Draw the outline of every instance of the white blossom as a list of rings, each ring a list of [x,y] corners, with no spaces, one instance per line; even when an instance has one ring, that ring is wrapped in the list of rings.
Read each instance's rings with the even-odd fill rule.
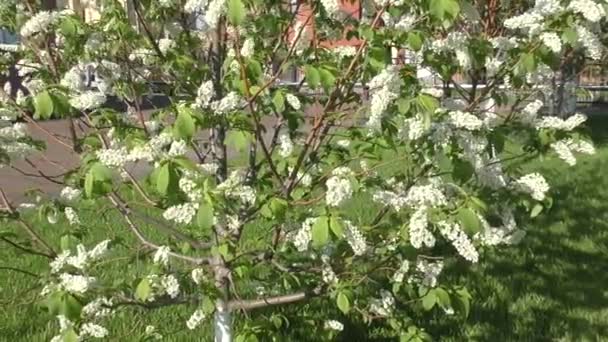
[[[174,157],[184,155],[187,153],[187,145],[185,141],[183,140],[176,140],[171,143],[168,153],[169,156]]]
[[[369,84],[371,98],[370,105],[370,116],[366,125],[366,126],[372,130],[379,130],[382,117],[388,107],[397,97],[402,83],[399,77],[397,66],[389,65],[377,75],[370,80]]]
[[[393,274],[392,281],[396,283],[402,283],[406,273],[409,271],[410,264],[408,260],[403,260],[398,270]]]
[[[67,291],[71,293],[78,294],[82,294],[86,293],[89,289],[96,281],[95,277],[91,277],[79,275],[74,275],[67,273],[63,273],[59,276],[60,282],[60,286]]]
[[[80,335],[81,337],[86,336],[90,336],[96,338],[102,338],[106,337],[109,333],[107,329],[99,325],[92,323],[85,323],[81,326],[80,331]]]
[[[176,298],[180,293],[180,287],[176,277],[175,276],[170,274],[171,275],[166,275],[161,278],[161,280],[160,284],[163,290],[168,296],[172,298]]]
[[[565,120],[561,118],[553,116],[547,116],[543,117],[535,122],[535,128],[550,128],[567,131],[571,131],[587,120],[587,117],[583,114],[577,113]]]
[[[210,80],[203,82],[198,89],[197,92],[196,102],[199,106],[203,107],[207,107],[215,95],[215,93],[213,84],[214,83]]]
[[[151,325],[147,325],[149,326],[146,326],[145,331],[144,331],[146,335],[156,340],[162,340],[163,336],[159,333],[157,332],[155,327]]]
[[[77,109],[82,111],[95,109],[103,105],[106,101],[106,97],[103,93],[95,91],[87,91],[77,95],[71,97],[69,101],[71,106]]]
[[[236,109],[241,105],[242,101],[241,97],[235,92],[229,92],[225,97],[220,100],[211,103],[211,109],[218,115],[226,114]]]
[[[552,52],[556,53],[560,53],[562,48],[562,43],[560,37],[554,32],[544,32],[539,37],[543,44],[549,48]]]
[[[76,212],[73,208],[69,207],[67,207],[64,209],[64,213],[70,225],[78,225],[80,224],[80,220]]]
[[[330,15],[328,16],[336,17],[341,11],[340,4],[339,0],[321,0],[321,3],[326,12]]]
[[[444,266],[442,261],[432,262],[422,259],[417,262],[416,266],[416,270],[420,275],[420,281],[422,285],[429,287],[435,287],[439,281],[437,279],[442,271]],[[410,278],[411,282],[414,278]]]
[[[165,54],[170,50],[174,48],[176,43],[175,42],[174,40],[167,38],[160,38],[158,42],[158,47],[161,52],[161,53]]]
[[[529,34],[532,35],[538,32],[542,27],[543,16],[539,14],[534,12],[524,12],[523,14],[513,17],[509,18],[504,21],[504,26],[509,29],[514,30],[520,30]]]
[[[432,96],[432,97],[441,98],[443,97],[443,90],[439,88],[430,87],[428,88],[423,88],[421,91],[422,94],[426,94]]]
[[[191,273],[191,277],[193,280],[195,284],[200,285],[205,278],[204,271],[202,268],[194,268]]]
[[[202,12],[207,4],[208,0],[188,0],[184,5],[184,12],[191,14]]]
[[[346,228],[344,232],[345,238],[348,243],[351,247],[355,255],[359,256],[364,254],[367,250],[367,243],[359,228],[354,225],[348,220],[344,220],[343,222]]]
[[[327,191],[325,196],[327,205],[335,207],[339,206],[352,197],[353,189],[351,183],[348,179],[336,176],[331,176],[326,182]]]
[[[281,134],[279,137],[279,155],[284,158],[285,158],[289,157],[292,153],[294,148],[293,144],[288,134]]]
[[[442,206],[447,204],[447,200],[444,194],[440,188],[435,184],[430,184],[426,185],[415,185],[411,187],[407,193],[405,200],[410,206],[423,205],[427,205],[430,207],[435,207]]]
[[[125,165],[129,159],[129,153],[125,147],[121,147],[117,148],[113,148],[101,149],[96,151],[96,155],[100,162],[104,165],[110,168],[114,168],[119,169]]]
[[[207,316],[204,313],[201,309],[197,309],[191,316],[188,320],[186,324],[188,328],[188,329],[193,330],[197,328]]]
[[[247,58],[251,58],[253,55],[255,51],[255,41],[251,38],[247,38],[244,42],[241,48],[240,53],[242,57]]]
[[[338,278],[332,268],[328,263],[324,263],[323,265],[322,272],[322,278],[323,282],[329,285],[332,285],[337,283],[338,282]]]
[[[544,178],[541,174],[537,173],[532,173],[523,176],[516,180],[515,184],[518,189],[531,195],[534,200],[541,201],[545,199],[546,193],[549,189],[549,186]]]
[[[559,0],[536,0],[534,5],[533,11],[541,15],[547,16],[555,14],[563,10]]]
[[[344,329],[344,325],[340,322],[336,320],[327,320],[329,321],[325,321],[324,326],[325,329],[330,330],[341,331]]]
[[[410,242],[413,247],[417,249],[421,248],[423,245],[429,248],[435,246],[436,239],[428,229],[427,207],[421,205],[412,215],[409,222],[409,234]]]
[[[26,21],[21,28],[20,35],[23,39],[28,38],[38,33],[42,33],[50,31],[51,26],[56,24],[58,20],[61,16],[61,12],[49,11],[40,11]]]
[[[198,189],[198,185],[192,180],[186,177],[182,177],[179,181],[179,187],[182,192],[185,193],[188,198],[190,202],[197,202],[203,197],[202,190]]]
[[[156,251],[153,257],[153,261],[155,264],[159,264],[165,266],[167,266],[169,261],[169,257],[170,249],[168,246],[160,246]]]
[[[390,316],[394,310],[395,300],[393,296],[389,291],[385,290],[381,290],[380,295],[381,293],[381,298],[373,298],[370,302],[370,311],[380,316]]]
[[[591,59],[596,61],[600,60],[602,56],[603,46],[597,35],[593,34],[590,30],[585,27],[581,25],[577,25],[576,30],[578,38],[578,42],[584,47],[586,51],[586,55]]]
[[[453,111],[449,113],[449,117],[448,122],[457,128],[460,128],[472,131],[478,130],[482,128],[483,122],[479,118],[472,114],[460,111]]]
[[[86,317],[95,318],[100,318],[108,316],[112,313],[112,309],[110,307],[112,304],[112,300],[105,297],[99,297],[85,305],[82,310],[82,315]]]
[[[582,140],[578,140],[576,141],[572,139],[567,139],[566,142],[570,149],[575,152],[591,155],[595,154],[595,149],[592,143]]]
[[[585,19],[593,23],[595,23],[599,21],[607,15],[602,5],[592,0],[571,0],[566,8],[573,11],[573,12],[581,14]]]
[[[204,19],[207,27],[211,29],[215,29],[218,24],[220,18],[224,13],[226,9],[226,0],[210,0],[206,11],[204,15]]]
[[[299,99],[295,95],[291,94],[286,94],[285,97],[287,103],[295,110],[300,110],[301,108],[301,103]]]
[[[308,250],[309,244],[312,238],[312,227],[318,218],[307,218],[302,224],[300,229],[293,235],[293,239],[290,239],[298,251],[302,252]]]
[[[357,52],[357,48],[354,46],[346,45],[348,46],[337,46],[333,48],[333,51],[340,59],[349,57],[353,57],[355,56]]]
[[[437,224],[442,235],[451,242],[461,256],[470,262],[477,263],[479,259],[479,255],[473,244],[469,238],[461,228],[458,223],[449,223],[445,221],[442,221],[437,223]]]
[[[555,151],[559,158],[566,162],[568,165],[572,166],[576,164],[576,159],[569,147],[567,143],[564,141],[558,141],[551,144],[551,148]]]
[[[537,114],[544,104],[541,100],[537,99],[527,104],[522,110],[521,121],[525,123],[531,124],[532,123],[536,120]]]
[[[163,216],[166,220],[171,221],[182,224],[189,224],[192,220],[195,215],[198,208],[197,204],[189,203],[182,203],[184,204],[175,205],[168,208],[163,212]]]
[[[80,189],[76,189],[69,186],[67,186],[62,189],[60,193],[60,197],[64,200],[69,201],[73,201],[77,199],[81,196],[81,191]]]

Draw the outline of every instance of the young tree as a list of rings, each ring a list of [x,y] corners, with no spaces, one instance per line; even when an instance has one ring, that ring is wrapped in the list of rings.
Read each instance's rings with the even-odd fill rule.
[[[69,11],[46,11],[34,1],[4,2],[0,7],[2,25],[20,33],[21,46],[0,56],[4,71],[15,63],[27,92],[0,91],[4,126],[0,131],[0,151],[6,166],[36,146],[21,123],[10,123],[16,116],[29,122],[52,117],[66,118],[72,141],[54,140],[82,156],[79,167],[66,174],[60,196],[38,206],[53,222],[61,212],[73,226],[88,226],[78,218],[79,203],[106,203],[124,219],[121,223],[151,255],[137,258],[149,265],[143,273],[124,272],[122,279],[107,282],[93,265],[114,250],[111,240],[87,247],[70,235],[59,241],[44,241],[4,194],[4,219],[16,220],[29,232],[36,247],[30,251],[50,258],[50,266],[41,295],[48,311],[59,318],[59,330],[54,342],[111,336],[104,323],[112,313],[132,304],[148,308],[185,304],[198,306],[183,327],[194,330],[207,320],[214,320],[215,341],[256,340],[256,335],[289,334],[283,323],[311,314],[298,322],[311,327],[316,339],[333,339],[346,323],[383,326],[386,334],[407,341],[431,338],[410,318],[433,309],[467,316],[471,296],[461,284],[442,283],[441,270],[477,263],[487,248],[518,243],[526,233],[517,226],[551,206],[550,186],[540,173],[524,174],[520,163],[553,152],[569,164],[576,164],[575,153],[593,153],[593,146],[574,130],[586,120],[582,113],[566,118],[543,116],[542,94],[551,95],[550,79],[568,54],[598,60],[604,49],[593,32],[605,21],[605,4],[591,0],[539,0],[520,13],[498,21],[488,19],[493,7],[480,14],[470,2],[451,0],[363,0],[357,14],[343,11],[340,0],[301,1],[257,0],[133,0],[135,26],[119,0],[104,0],[99,20],[88,24]],[[146,95],[161,92],[170,104],[147,115],[144,110]],[[418,64],[392,65],[391,48],[417,55]],[[416,77],[416,67],[425,67],[443,82],[442,90]],[[281,84],[280,75],[294,68],[306,75],[299,84]],[[84,82],[87,71],[95,71],[95,88]],[[150,238],[149,227],[167,236],[163,240]],[[457,81],[459,74],[473,80],[470,88]],[[126,112],[108,105],[110,99],[125,106]],[[353,44],[332,44],[343,37]],[[369,102],[362,95],[362,85],[369,91]],[[242,324],[233,332],[234,315]],[[86,133],[80,133],[75,126],[86,126]]]

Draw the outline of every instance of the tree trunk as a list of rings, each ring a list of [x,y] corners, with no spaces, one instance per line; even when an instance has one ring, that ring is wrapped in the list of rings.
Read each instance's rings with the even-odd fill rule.
[[[573,57],[564,57],[560,66],[560,70],[555,73],[552,79],[550,100],[548,106],[551,115],[565,118],[574,114],[576,110],[577,97],[576,96],[576,90],[578,85],[577,68],[577,59]]]
[[[232,342],[232,319],[230,309],[226,308],[223,301],[219,301],[216,307],[216,311],[214,321],[214,327],[215,335],[214,342]]]

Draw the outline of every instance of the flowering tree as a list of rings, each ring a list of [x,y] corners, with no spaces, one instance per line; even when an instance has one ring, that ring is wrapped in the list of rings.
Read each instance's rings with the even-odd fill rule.
[[[581,62],[602,57],[603,47],[594,33],[605,20],[605,4],[591,0],[539,0],[511,18],[490,8],[481,12],[464,0],[363,0],[359,14],[346,13],[338,0],[298,1],[295,7],[279,0],[133,0],[136,26],[117,0],[105,0],[98,21],[88,24],[69,11],[42,11],[34,1],[1,3],[0,25],[20,33],[21,43],[15,49],[4,46],[0,61],[4,71],[15,64],[26,89],[3,89],[0,153],[4,165],[39,148],[16,118],[31,122],[52,117],[66,118],[71,140],[52,140],[81,155],[80,165],[65,176],[61,193],[38,207],[52,223],[64,214],[70,225],[87,227],[78,217],[79,201],[110,204],[123,219],[121,223],[151,254],[142,259],[150,264],[143,273],[125,275],[119,282],[107,282],[97,275],[95,265],[113,250],[111,240],[87,247],[70,234],[59,241],[44,241],[27,220],[28,216],[3,195],[3,218],[16,221],[30,234],[34,247],[30,251],[51,259],[41,295],[48,311],[59,319],[58,342],[112,336],[103,324],[113,312],[132,304],[148,308],[185,304],[198,306],[183,327],[194,330],[207,320],[214,320],[215,341],[231,341],[234,315],[244,322],[234,334],[237,341],[256,340],[256,334],[272,335],[306,308],[315,312],[314,320],[304,320],[321,340],[337,336],[345,323],[383,325],[386,334],[408,341],[431,338],[410,319],[423,311],[442,310],[447,314],[467,315],[471,296],[463,286],[441,281],[442,269],[478,263],[487,248],[518,243],[526,234],[519,226],[551,205],[548,182],[538,173],[524,174],[519,163],[552,152],[573,166],[578,153],[594,153],[594,147],[574,130],[586,119],[581,113],[567,118],[541,115],[551,103],[553,77],[565,55],[576,54]],[[169,105],[146,114],[142,108],[145,96],[154,92],[168,97]],[[295,68],[305,75],[299,84],[281,84],[280,75]],[[417,62],[393,65],[390,50],[406,50]],[[442,86],[415,76],[418,68],[427,68]],[[263,322],[255,313],[262,309],[272,319]],[[344,46],[330,43],[342,37],[353,42]],[[160,233],[150,237],[143,225],[154,227]],[[109,101],[126,106],[126,112],[108,105]],[[95,72],[95,88],[84,76]],[[146,332],[150,338],[159,336],[151,326]],[[77,125],[86,126],[86,134],[78,133]]]

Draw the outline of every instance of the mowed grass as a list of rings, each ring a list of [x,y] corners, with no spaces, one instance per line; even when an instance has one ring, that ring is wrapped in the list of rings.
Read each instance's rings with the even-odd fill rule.
[[[569,167],[561,161],[549,158],[526,165],[529,170],[541,170],[551,184],[555,205],[526,228],[528,235],[519,246],[497,249],[485,255],[481,263],[471,268],[471,272],[460,275],[445,275],[450,281],[467,285],[475,298],[467,321],[435,313],[420,321],[437,340],[458,341],[608,341],[608,175],[608,146],[606,142],[608,134],[608,120],[591,120],[589,126],[599,151],[593,156],[580,158],[577,166]],[[0,341],[48,341],[58,330],[56,321],[37,305],[41,286],[37,278],[0,268]],[[165,341],[210,341],[211,330],[208,325],[193,333],[186,329],[185,322],[195,308],[181,306],[158,309],[150,313],[144,309],[133,307],[120,311],[104,325],[111,331],[111,341],[139,341],[147,325],[154,325],[165,337]],[[81,211],[81,220],[86,228],[86,240],[90,244],[108,238],[125,242],[115,247],[110,260],[100,267],[102,279],[113,280],[124,274],[141,275],[146,271],[137,258],[145,252],[126,248],[136,245],[120,217],[105,207],[91,206]],[[0,267],[12,266],[43,274],[47,269],[48,260],[38,257],[27,256],[1,243],[0,254]],[[52,226],[40,220],[34,220],[35,228],[53,242],[67,230],[65,221]],[[352,202],[352,212],[371,211],[368,199],[362,198]],[[164,235],[148,229],[149,237],[157,241],[163,241]],[[310,341],[314,341],[314,334],[309,334]]]

